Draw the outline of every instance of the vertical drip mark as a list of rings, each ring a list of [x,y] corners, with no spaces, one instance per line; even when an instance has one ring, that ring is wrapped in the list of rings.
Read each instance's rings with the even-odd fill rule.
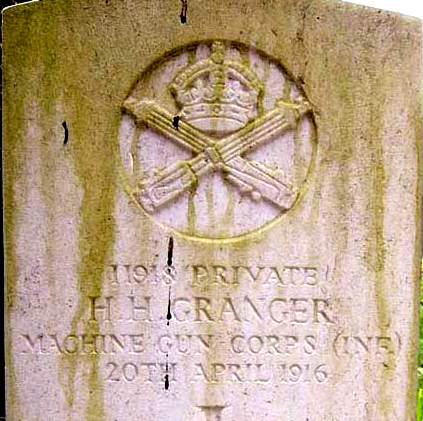
[[[257,110],[259,115],[261,115],[264,113],[265,105],[265,98],[268,92],[267,93],[267,88],[271,73],[270,63],[266,62],[265,64],[264,62],[263,75],[263,84],[264,88],[260,95],[258,99]]]
[[[282,95],[284,100],[289,101],[290,101],[290,98],[292,86],[292,81],[285,77],[285,82],[283,88],[283,93]]]
[[[235,210],[234,201],[234,190],[231,188],[226,187],[227,189],[228,200],[225,212],[221,221],[221,225],[223,226],[225,230],[225,234],[230,235],[231,233],[231,226],[233,225],[234,215],[234,208]]]
[[[247,47],[240,46],[238,49],[242,61],[245,65],[249,66],[250,63],[249,50]]]
[[[168,352],[166,355],[166,369],[165,374],[165,390],[168,390],[169,388],[169,375],[168,358]]]
[[[207,180],[206,193],[206,198],[207,214],[210,226],[214,228],[216,225],[214,209],[214,203],[213,184],[213,180],[211,179],[212,180]]]
[[[171,274],[171,270],[173,262],[173,256],[174,244],[172,235],[169,239],[168,245],[167,260],[167,271],[169,275]],[[170,320],[172,319],[171,308],[171,284],[169,287],[168,305],[167,312],[166,320],[167,318],[167,324],[169,327]]]
[[[168,253],[167,262],[167,266],[170,267],[172,266],[173,258],[173,250],[174,246],[173,237],[171,237],[169,238],[168,247]]]
[[[188,0],[181,0],[182,6],[181,12],[180,15],[180,19],[182,24],[185,24],[187,21],[187,10],[188,4],[187,6]]]
[[[136,127],[133,136],[131,147],[132,165],[132,173],[135,174],[139,173],[140,166],[138,152],[138,141],[141,134],[141,131],[137,125]]]
[[[200,47],[196,46],[198,47],[194,49],[190,49],[188,52],[188,63],[190,64],[194,64],[196,61],[197,49]]]
[[[196,213],[194,199],[197,187],[197,185],[194,185],[193,187],[189,189],[188,196],[188,207],[187,218],[188,232],[191,236],[195,234],[195,223]]]
[[[303,123],[304,119],[301,119],[297,124],[296,128],[294,132],[294,145],[293,158],[294,168],[293,175],[294,177],[293,184],[297,186],[301,184],[303,180],[300,179],[305,176],[302,172],[305,164],[301,156],[300,149],[301,151],[302,137]]]
[[[167,262],[167,271],[170,276],[173,261],[173,257],[174,245],[173,237],[171,236],[168,243]],[[168,303],[166,320],[167,318],[167,325],[168,327],[172,318],[171,309],[171,284],[169,287]],[[168,356],[168,352],[166,355],[166,366],[164,382],[165,390],[169,390],[169,377]]]
[[[172,319],[171,308],[171,286],[169,286],[168,306],[166,320],[167,318],[167,325],[168,327],[171,319]],[[168,268],[169,273],[170,272],[170,268]]]

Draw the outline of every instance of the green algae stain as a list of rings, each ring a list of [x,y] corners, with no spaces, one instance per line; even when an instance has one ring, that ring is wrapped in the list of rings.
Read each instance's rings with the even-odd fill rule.
[[[375,279],[375,286],[376,310],[378,321],[379,331],[384,335],[390,324],[389,312],[385,290],[384,270],[386,258],[386,251],[384,241],[384,199],[383,194],[385,182],[385,174],[382,161],[381,149],[379,149],[378,163],[375,167],[375,186],[380,186],[381,190],[375,191],[373,214],[374,222],[374,246],[375,248],[373,260]],[[382,379],[379,390],[379,404],[386,420],[391,414],[391,406],[392,397],[386,394],[384,385],[390,382],[394,373],[395,362],[395,358],[393,354],[388,354],[388,358],[383,365]]]
[[[79,213],[78,252],[78,279],[73,281],[78,283],[78,301],[71,323],[70,334],[97,334],[101,332],[101,322],[88,322],[89,297],[101,297],[103,287],[102,282],[105,268],[113,250],[115,228],[113,216],[117,179],[115,156],[115,150],[117,146],[117,134],[120,118],[120,111],[107,96],[108,89],[107,81],[102,79],[101,70],[94,74],[86,62],[75,60],[70,53],[62,57],[64,69],[72,64],[77,67],[71,74],[67,73],[66,83],[68,88],[63,99],[67,114],[70,140],[67,146],[71,155],[82,196]],[[87,391],[85,395],[85,421],[99,421],[105,419],[103,388],[99,372],[100,357],[97,352],[86,356],[64,355],[60,357],[60,378],[68,406],[68,420],[72,419],[72,409],[79,394],[83,390],[82,385],[76,385],[77,372],[88,372],[88,377],[82,377]],[[65,34],[70,38],[75,38],[74,32],[70,31]],[[78,31],[78,36],[83,37],[83,31]],[[90,81],[82,85],[81,80]]]
[[[188,235],[195,235],[196,227],[196,218],[195,197],[198,185],[198,184],[197,180],[189,189],[188,193],[187,212],[187,219]]]
[[[334,187],[334,205],[337,209],[338,215],[333,228],[330,232],[333,233],[332,241],[336,248],[334,251],[333,276],[334,279],[341,279],[342,275],[341,269],[343,264],[342,260],[347,256],[348,250],[348,243],[350,234],[348,224],[348,213],[351,208],[351,199],[348,193],[348,188],[351,183],[350,177],[351,171],[351,161],[354,154],[354,128],[352,122],[354,119],[354,97],[351,89],[352,79],[346,76],[339,79],[339,83],[336,86],[336,92],[339,98],[339,103],[342,107],[341,115],[343,116],[343,121],[334,128],[334,139],[339,139],[338,141],[328,145],[327,156],[327,162],[335,162],[335,171],[323,175],[330,177],[329,183]],[[329,392],[327,396],[331,401],[331,404],[336,404],[336,381],[328,384]],[[345,363],[339,358],[335,358],[333,366],[341,373]],[[316,188],[325,184],[323,177],[319,171],[316,176]],[[318,202],[314,201],[311,212],[317,211]],[[332,71],[342,73],[346,72],[342,67]],[[342,292],[335,291],[341,296]],[[343,316],[348,318],[348,313]]]
[[[83,325],[84,333],[91,334],[96,334],[100,332],[100,326],[95,322],[88,322],[82,319],[87,311],[90,296],[100,297],[102,292],[102,280],[104,268],[112,251],[114,235],[114,225],[112,219],[115,191],[115,172],[110,157],[114,154],[102,153],[101,148],[94,151],[86,144],[75,149],[74,160],[78,178],[83,191],[80,215],[79,242],[78,247],[80,257],[78,286],[79,298],[76,311],[73,317],[71,325],[71,333],[75,334]],[[99,369],[99,354],[92,354],[87,357],[87,361],[79,361],[78,357],[66,357],[68,369],[67,380],[67,393],[69,410],[73,406],[75,395],[75,377],[78,364],[86,363],[89,367],[88,396],[86,410],[86,421],[92,421],[104,419],[102,388],[98,373]],[[76,127],[73,129],[76,134],[80,134],[82,141],[85,140],[86,127]],[[100,137],[98,141],[106,145],[111,143],[109,139]],[[84,110],[79,101],[79,109]],[[73,120],[78,122],[78,116]]]
[[[422,230],[423,226],[422,215],[422,209],[423,203],[422,199],[423,189],[423,148],[422,135],[423,131],[422,110],[422,104],[420,103],[414,107],[410,103],[410,109],[414,111],[409,112],[409,119],[410,123],[415,129],[415,141],[417,157],[416,167],[417,171],[416,175],[417,179],[415,196],[416,198],[416,206],[414,219],[416,225],[415,244],[418,245],[422,244]],[[411,419],[415,416],[416,410],[415,405],[417,377],[416,363],[417,358],[415,351],[419,345],[418,338],[422,336],[423,326],[419,326],[419,319],[421,325],[421,301],[415,300],[414,306],[413,317],[414,322],[411,337],[415,338],[415,347],[411,347],[407,357],[408,370],[407,383],[407,392],[406,415]],[[413,297],[420,297],[422,300],[423,270],[423,259],[421,253],[421,248],[415,245],[414,262],[415,266],[414,268],[415,278],[420,282],[415,282],[414,287]],[[422,399],[421,395],[422,389],[418,387],[418,391],[417,399]],[[418,89],[422,98],[422,87],[421,84]]]
[[[213,178],[211,178],[206,181],[206,202],[207,214],[210,226],[214,229],[216,229],[216,219],[214,207],[214,199],[213,182]]]
[[[229,235],[231,234],[231,228],[234,222],[234,218],[235,200],[234,190],[231,188],[227,188],[227,193],[228,199],[226,208],[224,214],[222,218],[221,223],[226,229],[227,230]]]
[[[89,403],[86,408],[85,417],[86,421],[102,421],[106,419],[105,414],[103,399],[103,393],[100,382],[98,373],[99,371],[99,363],[97,355],[91,355],[90,358],[89,391]]]
[[[383,158],[383,130],[384,109],[383,105],[387,83],[385,77],[373,82],[372,90],[382,93],[377,97],[377,103],[373,103],[371,110],[369,126],[371,130],[372,160],[373,164],[370,169],[370,175],[372,182],[372,187],[369,192],[369,232],[367,240],[367,249],[365,255],[365,261],[369,271],[373,274],[377,323],[379,334],[389,336],[390,322],[389,308],[386,293],[386,248],[384,234],[385,202],[386,176]],[[395,358],[394,354],[389,354],[383,364],[379,366],[382,371],[379,383],[379,392],[377,404],[385,419],[389,419],[392,413],[391,406],[393,397],[387,394],[384,384],[388,384],[392,381],[395,370]]]
[[[282,97],[285,101],[290,101],[290,97],[293,83],[292,82],[289,78],[285,76],[285,82],[283,86],[283,90]]]
[[[24,149],[25,134],[27,130],[27,105],[36,95],[37,68],[34,57],[24,48],[36,48],[37,40],[29,35],[36,25],[27,5],[21,5],[19,12],[11,9],[5,11],[3,15],[3,63],[4,103],[8,105],[4,110],[3,118],[5,123],[3,129],[4,139],[3,160],[5,164],[3,182],[4,214],[5,225],[4,230],[4,248],[6,283],[5,292],[5,336],[6,392],[8,419],[22,421],[26,418],[21,407],[18,390],[20,382],[16,375],[15,360],[13,353],[14,344],[13,339],[12,319],[17,297],[17,282],[19,275],[18,264],[16,260],[15,245],[17,227],[19,223],[17,219],[19,199],[15,197],[17,186],[22,177],[21,170],[25,162]],[[23,69],[27,66],[32,66],[33,72],[24,76]]]
[[[19,383],[16,376],[15,367],[15,360],[13,354],[12,326],[11,321],[17,295],[17,287],[16,283],[18,276],[18,266],[13,249],[13,245],[17,224],[15,218],[15,210],[16,206],[13,194],[13,189],[14,181],[17,177],[15,169],[17,169],[17,160],[12,154],[8,155],[7,151],[8,147],[6,143],[4,153],[4,161],[8,162],[9,168],[5,171],[3,180],[4,186],[3,192],[4,202],[4,218],[6,222],[4,229],[4,234],[5,238],[4,249],[6,282],[5,305],[5,318],[6,322],[5,331],[5,351],[6,381],[7,386],[6,391],[6,398],[9,417],[12,419],[25,420],[20,406],[18,388]],[[5,138],[10,140],[14,136],[8,133],[7,127],[3,131]],[[16,139],[20,138],[22,131],[20,127],[15,132]]]
[[[416,184],[416,201],[417,205],[415,211],[416,231],[415,245],[422,244],[422,230],[423,226],[422,213],[423,202],[422,198],[423,192],[423,150],[422,133],[423,133],[422,109],[421,102],[414,113],[409,117],[411,122],[415,124],[415,139],[417,155],[417,174],[420,175]],[[407,404],[407,413],[412,417],[415,413],[415,399],[412,398],[416,395],[417,371],[415,368],[417,359],[414,352],[415,347],[410,350],[408,358],[408,374],[407,395],[409,398]],[[414,258],[416,279],[420,281],[415,283],[415,287],[414,296],[421,296],[421,287],[423,283],[423,258],[418,246],[416,246]],[[415,300],[414,321],[412,335],[416,341],[416,345],[418,344],[417,339],[423,330],[423,326],[419,327],[419,323],[421,307],[420,302]],[[418,391],[418,398],[423,399],[421,396],[421,388]],[[420,96],[422,88],[420,85]]]

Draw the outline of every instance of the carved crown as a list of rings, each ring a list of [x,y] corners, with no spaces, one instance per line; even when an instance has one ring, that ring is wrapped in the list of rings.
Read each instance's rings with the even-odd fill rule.
[[[225,45],[221,42],[213,42],[212,51],[209,57],[185,68],[178,72],[169,87],[175,97],[180,109],[180,114],[182,118],[203,131],[217,136],[227,134],[235,131],[242,127],[257,116],[258,108],[258,103],[262,96],[263,86],[253,71],[240,62],[225,59]]]

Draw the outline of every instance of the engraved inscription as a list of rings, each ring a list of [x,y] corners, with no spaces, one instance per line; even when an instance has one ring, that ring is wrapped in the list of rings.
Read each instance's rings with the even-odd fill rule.
[[[50,355],[99,357],[99,374],[104,382],[111,387],[133,384],[162,387],[167,391],[176,385],[186,385],[195,389],[229,386],[235,388],[255,386],[264,387],[293,387],[297,385],[324,385],[336,376],[333,361],[341,360],[347,364],[374,362],[384,370],[394,366],[401,350],[401,337],[396,331],[371,332],[351,330],[348,320],[339,319],[339,306],[327,293],[331,270],[329,266],[302,264],[257,264],[251,265],[191,262],[183,266],[174,265],[174,246],[171,241],[165,261],[161,264],[153,260],[140,263],[112,263],[105,274],[106,288],[102,295],[86,295],[84,305],[85,312],[82,321],[86,327],[95,327],[95,333],[78,330],[74,332],[48,332],[32,333],[22,332],[19,338],[22,354],[38,355],[40,359]],[[221,419],[225,406],[218,400],[210,400],[217,405],[196,405],[208,419]],[[238,287],[249,286],[248,292]],[[166,317],[167,311],[172,315],[171,319]]]
[[[247,322],[252,320],[269,322],[279,324],[306,324],[310,323],[319,324],[332,324],[333,320],[331,303],[329,299],[321,297],[297,297],[273,296],[254,299],[247,295],[237,298],[233,298],[225,295],[218,299],[197,295],[191,297],[179,296],[170,299],[170,307],[171,313],[177,322],[216,322],[220,321]],[[158,321],[151,309],[159,307],[155,303],[155,297],[140,295],[129,295],[122,311],[123,319],[129,322],[143,321],[148,322]],[[90,305],[90,316],[88,321],[97,323],[99,318],[105,322],[110,322],[113,309],[113,297],[106,297],[102,300],[98,297],[88,297]]]
[[[108,362],[106,365],[106,372],[107,370],[106,380],[112,382],[118,382],[123,380],[129,383],[135,381],[140,381],[148,383],[157,383],[162,381],[163,377],[167,374],[169,377],[169,382],[177,382],[176,373],[176,363],[153,363],[155,362],[143,363],[127,362],[121,365],[114,362]]]
[[[194,287],[208,285],[244,285],[248,284],[262,286],[292,286],[317,287],[322,285],[329,269],[325,270],[310,266],[278,265],[269,266],[261,265],[235,265],[229,266],[217,263],[203,264],[193,264],[177,270],[172,266],[157,267],[157,265],[145,263],[141,264],[137,263],[133,264],[124,263],[110,265],[108,275],[110,283],[118,285],[124,284],[129,285],[157,285],[161,284],[170,285],[178,283],[188,282]]]
[[[195,365],[194,374],[190,382],[201,381],[207,383],[220,383],[224,382],[247,383],[267,383],[271,382],[278,383],[297,383],[301,382],[308,383],[314,382],[321,383],[326,382],[329,376],[327,371],[327,367],[323,364],[314,367],[309,364],[253,364],[235,364],[213,363],[207,366],[200,363]]]
[[[297,286],[317,286],[319,281],[317,268],[308,267],[295,267],[289,266],[280,268],[276,266],[268,267],[260,266],[256,267],[248,266],[233,266],[229,268],[221,265],[192,265],[192,285],[195,286],[205,284],[232,284],[236,285],[246,281],[260,285],[276,285],[274,284]]]

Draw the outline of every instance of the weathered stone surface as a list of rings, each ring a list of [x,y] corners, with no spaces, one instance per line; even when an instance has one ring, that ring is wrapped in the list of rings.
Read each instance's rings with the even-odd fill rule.
[[[412,421],[414,412],[419,260],[421,256],[422,121],[421,104],[421,21],[391,13],[332,1],[187,1],[186,23],[181,23],[181,3],[174,0],[148,1],[46,0],[8,8],[4,13],[4,178],[6,278],[6,344],[8,420],[213,420]]]

